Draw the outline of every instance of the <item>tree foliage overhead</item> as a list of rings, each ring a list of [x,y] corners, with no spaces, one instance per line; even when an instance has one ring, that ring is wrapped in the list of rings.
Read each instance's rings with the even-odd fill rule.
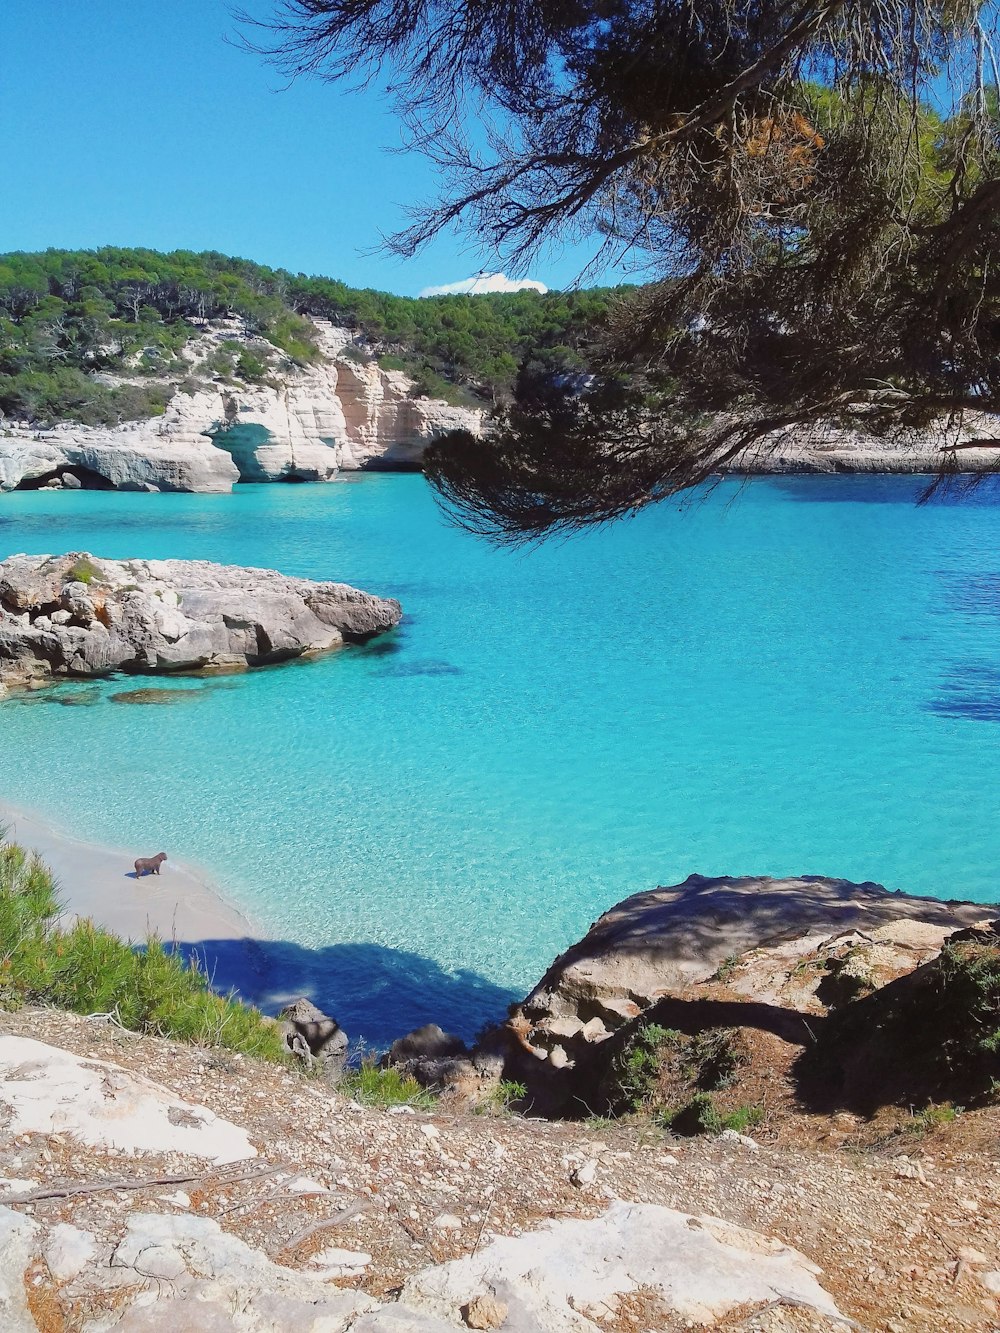
[[[106,425],[161,412],[175,384],[186,377],[185,344],[207,320],[230,319],[267,354],[267,343],[284,355],[285,367],[308,364],[320,354],[309,314],[350,328],[387,366],[407,370],[416,381],[416,391],[449,398],[459,388],[473,401],[497,402],[509,398],[517,372],[578,375],[588,368],[594,336],[606,320],[612,294],[608,289],[542,295],[534,291],[415,299],[349,286],[337,280],[292,273],[220,254],[109,247],[98,250],[0,254],[0,414],[43,424],[61,418]],[[270,368],[255,349],[234,343],[211,369],[249,380],[261,379]],[[139,385],[106,383],[124,375],[141,377]]]
[[[605,257],[630,257],[657,278],[632,294],[613,319],[600,373],[580,393],[555,377],[546,394],[535,378],[484,449],[457,438],[433,449],[427,471],[466,523],[503,539],[615,517],[699,481],[782,427],[841,421],[876,434],[944,421],[960,432],[963,412],[1000,408],[1000,212],[1000,125],[993,29],[997,9],[962,0],[285,0],[256,44],[292,74],[316,73],[334,80],[387,76],[413,143],[440,164],[446,192],[394,242],[407,254],[449,224],[466,225],[488,248],[523,259],[553,236],[597,236]]]

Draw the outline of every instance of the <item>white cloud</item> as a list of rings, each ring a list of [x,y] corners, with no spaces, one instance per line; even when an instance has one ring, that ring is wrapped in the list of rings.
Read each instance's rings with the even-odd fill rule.
[[[542,283],[531,279],[517,280],[508,279],[504,274],[481,272],[475,276],[455,283],[427,287],[420,291],[419,296],[424,297],[459,294],[476,294],[496,292],[512,292],[529,289],[544,293],[549,289]]]

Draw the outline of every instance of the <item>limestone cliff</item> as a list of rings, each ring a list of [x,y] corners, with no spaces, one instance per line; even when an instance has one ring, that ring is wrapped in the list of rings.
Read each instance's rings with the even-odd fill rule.
[[[989,471],[997,466],[997,450],[988,443],[997,439],[998,425],[995,415],[966,413],[959,426],[944,419],[924,429],[912,429],[882,436],[830,423],[785,428],[763,438],[760,443],[740,454],[722,470],[738,474],[784,474],[801,473],[824,474],[936,474],[944,461],[954,460],[962,471],[973,472]],[[983,448],[970,447],[975,440],[985,441]],[[962,446],[957,454],[948,453],[958,444]]]
[[[0,490],[55,485],[159,491],[228,492],[237,481],[331,481],[341,470],[418,468],[425,444],[447,430],[459,428],[480,433],[483,413],[412,394],[413,382],[399,371],[386,371],[353,346],[350,332],[316,320],[321,358],[311,367],[288,367],[253,386],[202,375],[172,395],[162,416],[111,428],[65,423],[39,432],[14,423],[0,435]],[[222,322],[191,342],[184,351],[195,372],[209,364],[212,353],[238,330]]]

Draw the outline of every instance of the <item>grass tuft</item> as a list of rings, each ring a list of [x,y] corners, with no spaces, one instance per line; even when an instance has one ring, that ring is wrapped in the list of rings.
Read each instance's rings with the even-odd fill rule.
[[[371,1060],[365,1060],[358,1068],[347,1071],[338,1084],[338,1090],[366,1106],[388,1107],[399,1105],[408,1105],[417,1108],[429,1109],[436,1105],[436,1098],[418,1083],[411,1075],[403,1075],[396,1067],[380,1068]]]
[[[491,1090],[488,1096],[475,1106],[476,1113],[486,1115],[506,1115],[515,1113],[528,1096],[527,1086],[521,1082],[510,1080],[500,1080]]]
[[[102,571],[94,562],[85,557],[80,557],[68,571],[68,580],[78,582],[88,585],[102,577]]]
[[[707,1134],[716,1135],[725,1130],[731,1130],[742,1134],[748,1129],[760,1125],[764,1118],[764,1109],[759,1106],[741,1105],[729,1114],[720,1113],[712,1094],[705,1092],[696,1092],[684,1105],[659,1111],[656,1118],[661,1125],[677,1135],[691,1137]]]

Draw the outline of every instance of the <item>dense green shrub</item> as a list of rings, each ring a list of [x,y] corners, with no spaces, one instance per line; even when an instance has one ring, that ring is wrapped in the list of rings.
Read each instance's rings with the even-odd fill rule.
[[[933,1004],[942,1027],[944,1055],[954,1067],[994,1078],[1000,1075],[1000,937],[983,932],[965,939],[946,943],[939,958],[939,980],[934,990]]]
[[[710,1092],[697,1092],[681,1106],[660,1110],[655,1118],[664,1126],[679,1136],[691,1137],[703,1134],[717,1135],[726,1129],[741,1133],[760,1124],[764,1117],[763,1107],[743,1105],[728,1113],[721,1113]]]
[[[0,844],[0,1006],[11,1008],[27,1002],[50,1005],[81,1013],[111,1013],[127,1028],[277,1060],[283,1058],[283,1045],[277,1027],[253,1008],[230,996],[214,994],[203,971],[151,937],[143,948],[134,948],[86,919],[64,929],[57,924],[59,904],[52,874],[38,858],[12,842]]]
[[[652,1023],[639,1024],[635,1031],[613,1056],[610,1066],[606,1099],[613,1114],[620,1115],[641,1110],[648,1106],[654,1094],[660,1075],[665,1053],[685,1040],[680,1032]]]
[[[713,1091],[725,1088],[733,1081],[738,1069],[747,1062],[747,1054],[744,1040],[735,1028],[711,1028],[695,1034],[688,1040],[684,1069],[685,1075],[703,1091]]]
[[[493,401],[508,397],[519,374],[528,377],[584,374],[614,297],[613,289],[541,294],[535,291],[415,299],[351,288],[333,279],[294,274],[219,254],[106,247],[98,250],[0,254],[0,410],[7,416],[41,424],[64,418],[102,425],[158,413],[170,386],[150,387],[147,398],[126,387],[108,387],[93,378],[94,372],[138,372],[163,379],[182,380],[190,369],[178,353],[206,319],[237,319],[246,337],[268,339],[292,364],[307,365],[321,356],[310,314],[352,329],[380,355],[383,366],[404,369],[417,381],[416,391],[456,401]],[[252,350],[240,369],[235,355],[229,369],[215,372],[255,381],[264,375]]]

